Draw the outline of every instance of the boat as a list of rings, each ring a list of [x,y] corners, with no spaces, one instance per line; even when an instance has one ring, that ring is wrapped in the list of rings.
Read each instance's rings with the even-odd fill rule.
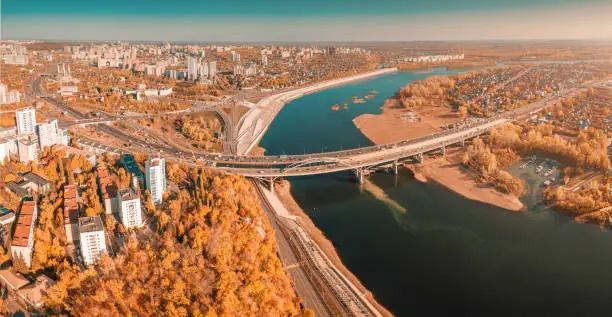
[[[346,104],[342,106],[342,110],[348,110],[348,104],[347,106]]]
[[[364,99],[368,100],[373,98],[376,96],[372,94],[367,94],[369,95],[364,96]]]
[[[353,103],[357,104],[361,104],[366,102],[367,101],[361,98],[357,98],[353,100]]]
[[[374,95],[378,94],[379,92],[375,90],[371,90],[369,93],[369,94]]]
[[[340,108],[341,107],[337,104],[331,106],[331,110],[336,111],[338,111]]]

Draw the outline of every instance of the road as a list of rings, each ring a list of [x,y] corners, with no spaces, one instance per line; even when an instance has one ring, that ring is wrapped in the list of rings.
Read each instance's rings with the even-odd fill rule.
[[[474,120],[456,128],[421,137],[385,145],[381,145],[341,151],[300,155],[274,156],[244,156],[208,153],[208,154],[195,153],[198,160],[210,162],[219,169],[247,176],[260,178],[267,177],[296,176],[322,174],[365,167],[394,161],[451,145],[482,134],[513,120],[527,116],[557,102],[561,97],[578,93],[586,88],[579,89],[575,88],[557,96],[553,96],[515,110],[509,111],[490,118]],[[134,149],[145,152],[162,152],[166,156],[188,164],[198,164],[192,158],[193,153],[170,146],[158,144],[151,144],[148,140],[144,141],[107,126],[102,126],[103,132],[127,142],[131,142],[130,150]],[[97,141],[81,137],[81,141],[95,147]],[[112,152],[121,153],[122,149],[116,149]],[[108,147],[98,142],[98,145]]]

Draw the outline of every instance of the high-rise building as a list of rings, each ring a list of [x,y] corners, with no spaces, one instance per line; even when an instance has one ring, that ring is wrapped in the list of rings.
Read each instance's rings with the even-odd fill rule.
[[[198,59],[192,56],[188,56],[187,58],[188,76],[188,80],[195,80],[197,79],[198,71]]]
[[[38,212],[36,204],[34,201],[23,201],[20,212],[17,220],[17,224],[14,233],[11,246],[11,251],[14,261],[18,258],[22,259],[28,267],[31,267],[31,260],[34,243],[34,230]]]
[[[233,73],[236,75],[244,75],[244,66],[240,64],[235,64],[233,68]]]
[[[139,194],[135,190],[131,188],[119,190],[119,204],[120,210],[119,214],[121,222],[127,230],[128,229],[134,227],[138,227],[142,225],[141,203]]]
[[[237,53],[233,51],[231,51],[230,54],[230,60],[233,62],[240,62],[240,54]]]
[[[107,250],[104,229],[102,221],[98,215],[94,217],[83,217],[79,218],[80,245],[84,263],[87,266],[97,263],[98,261]]]
[[[8,87],[6,84],[0,83],[0,104],[4,104],[8,103],[7,100],[8,91]]]
[[[0,165],[2,165],[3,164],[5,159],[9,159],[12,154],[18,153],[17,137],[15,136],[5,136],[7,137],[0,138]]]
[[[255,64],[251,64],[246,68],[244,70],[244,75],[247,76],[255,76],[257,73],[257,69]]]
[[[208,75],[209,79],[211,79],[215,77],[217,72],[216,69],[216,62],[214,61],[210,61],[208,65]]]
[[[16,116],[17,134],[30,134],[35,133],[36,119],[35,113],[35,109],[31,107],[27,108],[24,108],[16,111]]]
[[[22,139],[18,141],[19,161],[23,163],[27,163],[31,161],[38,162],[38,143],[35,139],[25,138],[27,139]]]
[[[263,66],[267,66],[268,65],[268,61],[267,56],[266,54],[262,54],[261,57],[261,63]]]
[[[51,120],[47,120],[42,122],[38,124],[36,129],[37,131],[40,149],[42,150],[46,147],[50,147],[59,143],[58,132],[58,122],[55,118]]]
[[[163,194],[166,189],[166,179],[165,160],[160,157],[154,157],[148,159],[145,164],[146,174],[146,187],[150,192],[152,200],[154,204],[160,204],[163,200]]]
[[[8,149],[8,142],[3,140],[4,139],[0,139],[0,165],[3,165],[5,160],[11,157],[10,156]]]
[[[200,65],[199,72],[198,71],[200,80],[202,78],[208,77],[209,72],[208,69],[208,63],[204,61],[202,61]]]
[[[69,137],[67,129],[58,129],[57,140],[57,144],[59,144],[67,146],[69,143]]]

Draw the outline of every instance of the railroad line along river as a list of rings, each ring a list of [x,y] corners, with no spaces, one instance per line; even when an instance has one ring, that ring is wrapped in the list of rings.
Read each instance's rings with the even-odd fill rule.
[[[522,200],[528,210],[524,213],[512,212],[464,198],[435,183],[420,183],[403,170],[400,175],[374,174],[363,187],[352,181],[351,175],[344,173],[290,179],[294,198],[332,242],[344,263],[388,310],[399,316],[608,316],[610,309],[607,301],[612,292],[612,233],[593,225],[578,224],[545,208],[529,194]],[[445,73],[442,69],[431,73],[397,72],[317,92],[292,101],[283,107],[259,144],[270,154],[298,154],[354,148],[373,144],[353,125],[353,118],[365,113],[378,114],[385,99],[410,82]],[[350,97],[367,95],[372,89],[380,92],[364,103],[352,104]],[[330,111],[330,105],[349,103],[348,110]]]

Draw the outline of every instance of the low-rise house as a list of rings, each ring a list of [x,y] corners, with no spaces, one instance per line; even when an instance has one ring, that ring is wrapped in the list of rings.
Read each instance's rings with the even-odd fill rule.
[[[124,154],[121,158],[121,162],[126,171],[131,174],[132,177],[136,177],[138,180],[140,189],[141,188],[145,188],[145,176],[135,160],[134,156],[131,154]]]
[[[77,156],[81,156],[87,159],[94,168],[97,164],[96,155],[92,153],[84,150],[69,146],[63,145],[59,146],[55,146],[54,149],[58,151],[62,151],[66,153],[66,157]]]
[[[11,182],[6,183],[4,187],[7,192],[11,192],[22,199],[27,197],[31,197],[31,196],[30,192],[26,189],[22,187],[17,183],[13,181],[9,181]]]
[[[30,312],[42,309],[44,305],[43,298],[47,293],[48,288],[56,284],[56,282],[44,274],[40,275],[32,282],[24,277],[22,274],[13,272],[10,268],[0,270],[0,282],[10,294],[17,295],[16,298],[21,304],[27,307]]]
[[[48,194],[50,191],[50,184],[48,180],[41,176],[35,173],[29,172],[22,175],[23,180],[20,185],[21,186],[33,192],[44,195]]]
[[[37,277],[35,281],[19,289],[17,293],[21,298],[27,305],[30,310],[39,310],[43,308],[44,304],[43,297],[47,295],[47,290],[56,284],[54,280],[47,276],[43,274]]]
[[[4,226],[12,224],[15,220],[15,216],[14,212],[0,205],[0,226]]]

